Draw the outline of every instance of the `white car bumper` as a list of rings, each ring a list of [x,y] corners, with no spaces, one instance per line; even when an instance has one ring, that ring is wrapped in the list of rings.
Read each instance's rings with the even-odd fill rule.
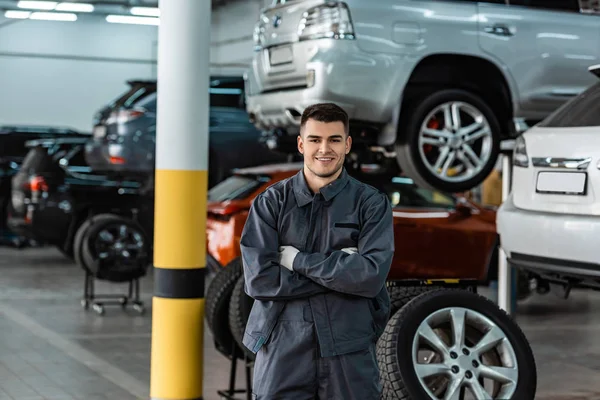
[[[600,277],[600,240],[600,217],[533,212],[516,208],[510,195],[497,212],[497,230],[500,237],[500,244],[507,256],[511,265],[528,269],[549,272],[554,272],[565,275],[587,277]]]

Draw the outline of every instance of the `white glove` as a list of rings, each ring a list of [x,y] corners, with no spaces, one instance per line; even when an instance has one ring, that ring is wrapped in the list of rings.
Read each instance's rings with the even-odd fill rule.
[[[296,256],[299,252],[299,250],[292,246],[280,246],[279,249],[279,263],[284,267],[293,272],[293,263]]]
[[[349,248],[345,248],[341,249],[341,251],[345,252],[349,254],[358,253],[358,249],[355,247],[351,247]]]

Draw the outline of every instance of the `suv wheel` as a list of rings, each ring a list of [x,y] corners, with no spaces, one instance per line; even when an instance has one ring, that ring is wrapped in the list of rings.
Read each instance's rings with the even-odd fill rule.
[[[399,140],[397,146],[397,160],[403,171],[422,187],[452,193],[466,191],[481,184],[494,167],[499,153],[500,135],[500,126],[498,120],[491,109],[478,95],[462,90],[444,89],[410,101],[415,105],[410,105],[402,112],[403,116],[399,128]]]
[[[517,324],[502,310],[486,298],[465,290],[449,290],[443,289],[425,293],[415,298],[394,314],[377,344],[377,355],[383,386],[383,399],[460,399],[464,398],[491,399],[534,399],[537,385],[536,365],[530,345]]]

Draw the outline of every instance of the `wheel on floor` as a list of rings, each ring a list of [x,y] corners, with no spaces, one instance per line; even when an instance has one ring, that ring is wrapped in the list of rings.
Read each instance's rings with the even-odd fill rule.
[[[426,400],[449,399],[511,399],[533,400],[536,392],[537,380],[536,366],[532,350],[525,336],[514,320],[494,303],[482,296],[465,290],[443,289],[424,293],[414,298],[392,316],[377,344],[377,355],[383,386],[383,400],[400,399]]]

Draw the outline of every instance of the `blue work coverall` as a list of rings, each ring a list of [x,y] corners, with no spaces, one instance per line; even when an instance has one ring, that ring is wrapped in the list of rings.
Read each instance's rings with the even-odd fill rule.
[[[394,252],[393,221],[391,207],[386,195],[376,189],[353,178],[343,169],[340,177],[314,194],[309,190],[303,171],[270,187],[254,200],[240,240],[244,272],[246,294],[255,299],[244,334],[243,344],[256,354],[253,384],[254,399],[306,399],[375,400],[380,398],[381,389],[375,351],[375,345],[389,318],[390,301],[385,284]],[[279,246],[292,246],[301,251],[295,256],[292,272],[279,264]],[[351,254],[340,250],[352,247],[358,248],[358,252]]]

